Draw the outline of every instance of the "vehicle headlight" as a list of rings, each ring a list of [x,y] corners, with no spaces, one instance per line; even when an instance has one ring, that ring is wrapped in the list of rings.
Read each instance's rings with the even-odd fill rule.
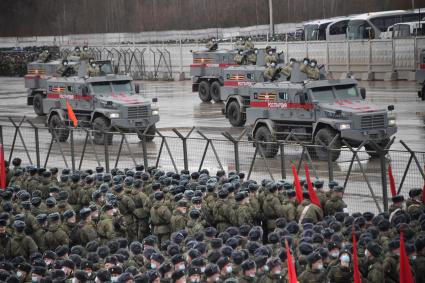
[[[159,110],[152,110],[152,115],[159,115]]]
[[[120,116],[120,114],[118,113],[110,113],[109,116],[109,118],[119,118]]]
[[[396,126],[396,121],[395,117],[390,117],[388,120],[388,126]]]
[[[339,130],[343,130],[350,129],[351,128],[351,124],[349,123],[342,123],[338,125],[339,129]]]

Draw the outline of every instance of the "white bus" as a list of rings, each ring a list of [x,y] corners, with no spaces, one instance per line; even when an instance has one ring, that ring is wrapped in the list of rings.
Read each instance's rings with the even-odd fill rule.
[[[329,35],[328,30],[329,26],[334,25],[332,24],[348,19],[345,17],[337,17],[339,18],[334,18],[319,20],[308,22],[303,25],[304,33],[304,40],[308,41],[325,40],[329,40]],[[345,31],[344,33],[343,40],[345,37]],[[333,35],[334,40],[335,39],[335,35]]]
[[[350,17],[344,17],[335,20],[330,24],[327,26],[326,33],[326,39],[330,41],[339,40],[345,40],[346,38],[347,29],[349,21],[350,21]]]
[[[419,21],[423,15],[417,10],[397,10],[393,11],[377,12],[363,14],[352,17],[348,23],[347,30],[347,39],[352,40],[378,39],[384,37],[389,27],[397,23],[408,22],[412,22]]]
[[[388,33],[390,38],[402,38],[418,36],[423,36],[425,33],[425,22],[423,18],[421,21],[415,22],[407,22],[394,24],[394,25],[389,27],[387,33],[387,35]]]

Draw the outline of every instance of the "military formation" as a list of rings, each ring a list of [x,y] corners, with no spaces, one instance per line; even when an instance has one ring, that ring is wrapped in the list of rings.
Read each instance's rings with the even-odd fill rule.
[[[198,172],[182,171],[178,174],[140,165],[132,169],[113,169],[107,174],[103,167],[77,172],[68,169],[24,167],[18,157],[7,168],[7,189],[1,192],[0,211],[0,281],[9,282],[252,282],[287,282],[288,278],[286,244],[293,257],[299,282],[353,282],[352,234],[356,237],[360,271],[364,282],[398,282],[400,245],[399,232],[403,231],[406,242],[406,249],[413,273],[418,275],[425,271],[425,219],[422,189],[411,189],[407,201],[400,195],[393,197],[389,212],[377,214],[369,212],[349,214],[343,199],[344,189],[333,180],[326,184],[317,178],[313,183],[318,201],[310,201],[307,182],[300,180],[303,199],[299,204],[293,182],[282,180],[276,182],[265,179],[258,183],[252,180],[246,180],[244,173],[218,171],[214,175],[205,169]],[[416,276],[416,282],[423,282],[422,276]]]
[[[16,48],[12,50],[6,49],[0,50],[0,76],[24,76],[27,72],[27,64],[38,59],[41,54],[46,51],[49,55],[49,57],[54,59],[59,57],[59,47],[45,47],[36,47]]]

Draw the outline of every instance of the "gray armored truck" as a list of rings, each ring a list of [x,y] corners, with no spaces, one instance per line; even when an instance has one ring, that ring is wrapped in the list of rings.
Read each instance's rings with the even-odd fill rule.
[[[300,142],[318,145],[310,151],[316,158],[327,161],[328,153],[324,145],[329,146],[334,137],[338,136],[333,144],[331,156],[333,161],[338,159],[343,139],[351,146],[357,147],[364,141],[372,141],[381,146],[385,146],[388,142],[390,137],[395,134],[397,130],[394,116],[388,110],[392,111],[395,107],[391,105],[387,109],[365,102],[366,90],[358,88],[356,80],[350,78],[339,80],[307,80],[305,74],[294,69],[291,74],[291,81],[258,83],[242,91],[241,95],[250,97],[250,107],[246,109],[246,118],[251,130],[252,138],[263,143],[259,144],[266,157],[271,158],[278,153],[278,145],[273,141],[286,139],[290,133],[294,134]],[[372,158],[376,156],[376,151],[370,142],[365,146]]]
[[[415,75],[417,86],[418,97],[421,98],[422,101],[425,101],[425,50],[421,50],[420,54],[419,55],[419,63],[418,68],[416,71]]]
[[[35,113],[40,116],[47,115],[46,123],[54,132],[57,139],[62,142],[66,141],[70,135],[68,127],[72,124],[67,113],[67,101],[71,106],[76,116],[79,126],[93,129],[93,139],[96,144],[103,144],[105,140],[104,132],[113,131],[117,128],[124,132],[136,132],[141,139],[146,130],[145,140],[153,140],[156,129],[155,125],[159,120],[159,110],[155,104],[157,100],[153,98],[152,102],[138,95],[140,86],[133,83],[132,78],[127,75],[115,74],[110,61],[96,61],[99,71],[99,76],[87,76],[87,61],[70,61],[70,65],[75,70],[75,74],[70,76],[60,76],[56,75],[57,70],[61,64],[60,60],[47,63],[34,62],[27,65],[28,73],[25,77],[25,86],[28,90],[27,105],[33,105]],[[109,133],[106,137],[106,142],[111,143],[113,136]]]
[[[226,78],[229,74],[234,73],[240,70],[245,73],[244,67],[248,67],[249,71],[253,70],[259,73],[263,74],[265,67],[265,49],[245,50],[244,57],[249,56],[248,52],[255,52],[257,60],[255,65],[248,64],[247,60],[243,60],[242,65],[238,65],[234,60],[238,50],[232,50],[200,51],[192,52],[193,58],[193,62],[190,66],[190,74],[192,77],[192,92],[198,92],[199,98],[204,102],[208,102],[212,100],[216,102],[225,101],[228,95],[227,91],[223,97],[221,87],[225,85]],[[256,79],[259,81],[263,81],[262,75]],[[279,58],[284,58],[283,55],[279,53]],[[232,68],[230,73],[228,72],[228,68]],[[279,63],[283,63],[283,59],[281,59]],[[275,52],[275,48],[271,50]]]

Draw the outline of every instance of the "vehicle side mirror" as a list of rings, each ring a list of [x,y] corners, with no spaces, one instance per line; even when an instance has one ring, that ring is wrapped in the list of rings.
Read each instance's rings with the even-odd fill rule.
[[[299,93],[301,94],[298,94],[300,99],[300,103],[301,105],[305,105],[305,101],[306,103],[305,98],[305,94],[303,93]]]
[[[152,102],[155,103],[159,102],[158,101],[158,98],[152,98]]]
[[[140,93],[140,84],[135,84],[135,93],[138,94]]]
[[[394,105],[389,105],[388,108],[389,111],[393,111],[395,109]]]
[[[88,96],[89,94],[89,90],[87,86],[84,86],[82,89],[82,96]]]
[[[361,99],[366,99],[366,89],[362,87],[360,89],[359,87],[361,97],[363,98]]]
[[[114,66],[114,74],[118,74],[119,70],[118,66]]]

